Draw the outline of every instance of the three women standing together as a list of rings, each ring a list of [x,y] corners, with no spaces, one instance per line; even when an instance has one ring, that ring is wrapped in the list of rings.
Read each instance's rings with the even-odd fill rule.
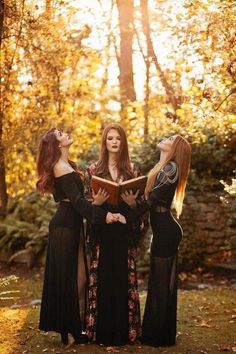
[[[189,171],[191,150],[189,143],[179,135],[175,135],[159,144],[160,160],[149,174],[146,190],[146,200],[137,198],[137,193],[127,192],[123,194],[123,202],[114,207],[106,202],[108,196],[105,191],[99,191],[95,196],[91,188],[91,176],[95,175],[118,183],[141,175],[138,169],[130,160],[126,135],[122,127],[117,124],[111,124],[104,129],[99,160],[88,168],[85,174],[84,184],[75,166],[68,158],[68,151],[72,141],[68,135],[54,128],[46,133],[41,142],[37,162],[39,179],[37,186],[42,193],[53,193],[55,200],[59,202],[59,207],[49,226],[49,238],[40,319],[40,329],[47,331],[52,330],[61,333],[63,343],[68,343],[68,333],[72,334],[76,343],[95,342],[109,347],[133,343],[140,339],[147,344],[158,346],[175,344],[176,330],[177,271],[177,254],[182,231],[169,210],[175,196],[177,215],[181,213],[185,187]],[[137,220],[149,209],[153,236],[151,251],[151,268],[141,338],[141,324],[136,269],[137,226]],[[83,216],[88,220],[88,228],[87,237],[89,246],[90,266],[88,271],[86,244],[83,229]],[[82,331],[86,329],[87,337]],[[84,185],[86,199],[84,198]]]

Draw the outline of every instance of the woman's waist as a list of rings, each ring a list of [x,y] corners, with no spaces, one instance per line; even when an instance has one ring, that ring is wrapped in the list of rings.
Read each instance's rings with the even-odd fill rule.
[[[60,200],[58,203],[57,211],[63,211],[70,210],[70,213],[77,214],[75,209],[72,204],[69,200]]]
[[[161,213],[170,212],[170,207],[166,205],[165,206],[161,205],[155,205],[151,208],[151,212],[156,213]]]
[[[163,219],[163,222],[176,222],[176,221],[172,214],[171,209],[163,208],[162,207],[161,212],[158,208],[155,210],[151,210],[150,213],[150,219],[156,221],[154,220],[158,220],[158,223],[162,221]]]

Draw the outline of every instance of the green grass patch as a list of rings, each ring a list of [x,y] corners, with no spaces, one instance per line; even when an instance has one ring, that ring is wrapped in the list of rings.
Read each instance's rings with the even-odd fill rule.
[[[185,291],[187,290],[179,290],[178,303],[178,334],[177,345],[173,347],[163,348],[154,348],[140,345],[130,346],[126,346],[119,349],[119,353],[171,353],[186,354],[207,353],[211,354],[223,352],[233,353],[236,349],[236,291],[226,287],[211,288],[213,289]],[[18,279],[9,279],[5,283],[1,283],[0,296],[0,354],[15,354],[20,353],[25,354],[54,353],[105,353],[107,349],[94,345],[75,345],[71,343],[68,347],[61,347],[59,335],[53,332],[45,333],[38,331],[39,306],[30,304],[32,300],[40,299],[42,287],[42,271],[34,270],[36,271],[18,275]],[[146,294],[142,292],[141,297],[141,307],[143,312],[145,302]]]

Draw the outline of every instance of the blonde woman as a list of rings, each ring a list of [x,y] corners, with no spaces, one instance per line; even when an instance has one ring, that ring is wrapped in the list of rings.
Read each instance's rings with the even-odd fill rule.
[[[150,272],[147,298],[142,326],[142,339],[144,344],[155,346],[170,346],[176,344],[177,280],[177,263],[178,249],[182,236],[182,229],[171,213],[171,209],[172,201],[178,217],[181,215],[186,184],[190,168],[191,150],[190,144],[181,135],[173,135],[167,139],[163,140],[157,145],[160,150],[160,160],[149,173],[147,184],[145,193],[147,200],[139,205],[134,202],[130,203],[130,199],[127,193],[123,195],[124,201],[132,207],[136,207],[135,211],[131,212],[129,221],[150,209],[150,219],[153,233],[153,237],[151,247]]]

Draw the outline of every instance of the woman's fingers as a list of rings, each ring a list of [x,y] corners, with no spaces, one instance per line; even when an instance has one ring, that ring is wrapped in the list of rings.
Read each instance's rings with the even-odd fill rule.
[[[123,215],[119,213],[115,213],[113,214],[109,212],[107,215],[107,223],[119,222],[123,224],[126,224],[126,220],[124,216]]]
[[[118,221],[123,224],[126,224],[126,220],[124,216],[121,214],[119,214],[119,218]]]
[[[104,195],[104,201],[106,201],[110,196],[108,193],[105,197]]]
[[[139,188],[134,195],[135,199],[138,197],[139,193]]]
[[[109,195],[105,189],[99,188],[99,190],[97,194],[97,195],[105,197],[108,195]]]

